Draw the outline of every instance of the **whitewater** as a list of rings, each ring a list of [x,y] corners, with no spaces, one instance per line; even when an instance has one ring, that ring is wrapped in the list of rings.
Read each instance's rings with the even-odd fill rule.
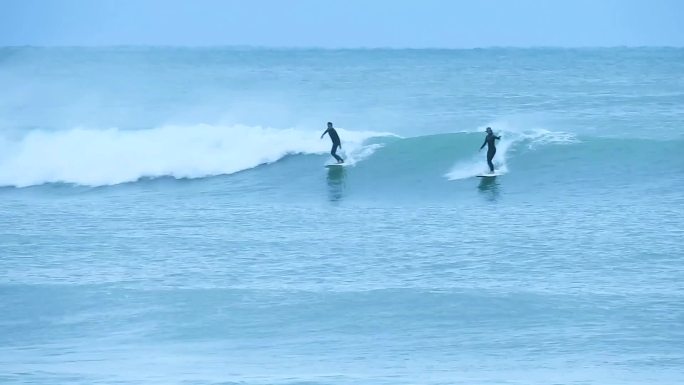
[[[293,129],[278,130],[270,128],[238,126],[225,127],[202,124],[195,126],[166,126],[154,129],[129,131],[115,129],[97,130],[77,129],[62,131],[31,131],[17,140],[6,140],[0,145],[4,159],[0,175],[0,185],[23,187],[47,183],[69,183],[92,186],[109,185],[136,181],[140,179],[168,176],[178,178],[194,178],[230,174],[277,161],[288,155],[301,154],[320,154],[329,151],[329,146],[318,138],[315,132]],[[370,146],[362,147],[363,138],[386,135],[381,133],[348,132],[341,130],[346,139],[345,152],[351,164],[373,150]]]
[[[0,48],[0,284],[0,384],[332,384],[682,384],[684,361],[684,162],[679,155],[684,142],[684,50],[669,48],[416,50],[351,50],[145,47]],[[489,125],[500,138],[494,163],[502,176],[477,178],[487,167],[482,143]],[[331,141],[320,136],[329,120],[339,129],[346,166],[329,169]]]

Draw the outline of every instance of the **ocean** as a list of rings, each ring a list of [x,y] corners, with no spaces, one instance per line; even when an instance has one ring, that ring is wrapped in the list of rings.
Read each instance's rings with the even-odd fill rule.
[[[65,48],[0,47],[0,384],[177,384],[181,385],[516,384],[677,385],[684,380],[684,48],[402,50],[366,49],[355,50],[155,47]],[[502,176],[477,178],[486,169],[486,150],[478,151],[489,125],[500,138],[494,162]],[[328,120],[338,127],[346,167],[329,168],[331,140],[320,137]]]

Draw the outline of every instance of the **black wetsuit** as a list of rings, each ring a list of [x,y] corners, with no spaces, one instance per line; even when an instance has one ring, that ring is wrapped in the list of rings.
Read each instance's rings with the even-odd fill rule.
[[[493,134],[488,134],[485,139],[480,149],[481,149],[486,145],[488,146],[487,157],[487,162],[491,172],[494,172],[494,166],[492,162],[494,156],[496,152],[495,140],[500,138],[500,136],[496,136]]]
[[[339,163],[343,163],[344,161],[341,157],[336,154],[337,149],[341,146],[341,142],[339,136],[334,128],[328,128],[323,134],[328,133],[332,141],[332,145],[331,154],[337,161]]]

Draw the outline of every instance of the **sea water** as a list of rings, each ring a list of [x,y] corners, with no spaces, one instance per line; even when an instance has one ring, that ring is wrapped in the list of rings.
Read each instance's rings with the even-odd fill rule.
[[[5,384],[635,384],[679,384],[684,383],[684,48],[412,50],[341,50],[123,47],[113,48],[22,48],[0,48],[0,383]],[[489,125],[500,138],[494,163],[503,175],[495,178],[475,178],[486,169],[485,150],[478,152]],[[329,169],[331,141],[319,138],[329,120],[338,126],[347,167]]]

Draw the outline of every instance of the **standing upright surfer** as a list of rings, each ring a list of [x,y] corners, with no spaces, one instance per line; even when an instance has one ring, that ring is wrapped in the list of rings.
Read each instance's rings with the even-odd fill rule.
[[[332,145],[331,154],[337,161],[337,163],[344,163],[344,161],[341,157],[336,154],[337,149],[342,147],[341,142],[339,136],[336,131],[333,127],[333,123],[329,122],[327,124],[327,128],[321,136],[321,140],[326,133],[327,133],[332,141]]]
[[[494,173],[494,166],[492,162],[494,156],[496,152],[495,140],[499,139],[500,141],[500,136],[495,136],[492,131],[493,130],[489,127],[486,128],[487,135],[480,149],[480,150],[486,145],[488,146],[487,155],[487,162],[491,173]]]

